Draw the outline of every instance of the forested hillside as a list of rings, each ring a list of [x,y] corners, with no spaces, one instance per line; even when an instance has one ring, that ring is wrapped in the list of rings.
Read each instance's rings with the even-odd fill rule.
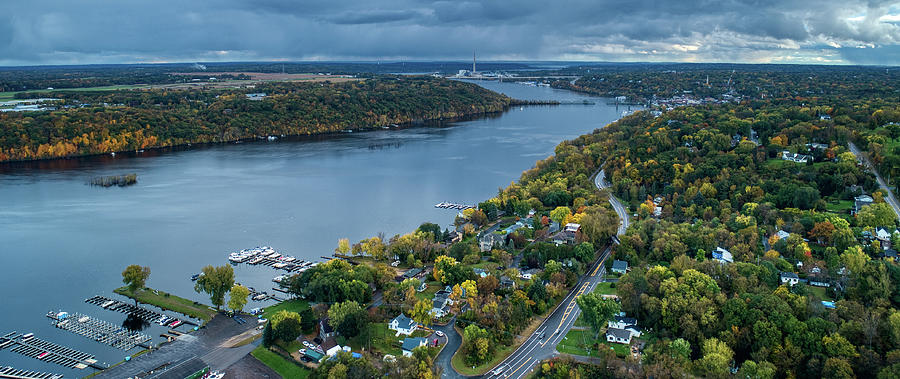
[[[601,352],[615,377],[680,377],[686,373],[707,377],[729,377],[734,369],[740,377],[898,377],[900,370],[900,267],[894,259],[886,257],[885,245],[900,240],[898,233],[884,241],[872,237],[878,226],[893,232],[897,221],[871,177],[848,151],[845,143],[858,132],[839,120],[821,120],[816,108],[748,102],[737,104],[676,108],[656,117],[644,111],[557,147],[555,156],[541,162],[502,194],[509,199],[539,198],[552,186],[565,186],[572,197],[583,190],[588,176],[604,164],[615,195],[628,202],[636,218],[616,248],[613,258],[629,262],[632,269],[617,282],[616,291],[623,311],[637,319],[647,343],[640,363]],[[872,194],[876,202],[851,215],[852,197],[864,193]],[[546,377],[562,377],[587,368],[568,364],[563,372],[546,365]],[[782,160],[782,150],[811,153],[808,163]],[[712,259],[717,247],[733,253],[732,264]],[[802,283],[788,285],[780,278],[785,273],[797,276]],[[753,130],[759,137],[759,144],[747,138]],[[833,309],[821,301],[834,301]]]
[[[372,79],[341,83],[315,83],[275,82],[258,85],[251,90],[128,90],[101,92],[62,92],[39,95],[64,99],[58,110],[39,112],[0,112],[0,161],[41,159],[105,153],[195,143],[225,142],[270,135],[305,135],[340,131],[347,129],[369,129],[427,119],[448,118],[502,111],[509,105],[511,99],[472,84],[422,77]],[[244,95],[251,92],[267,94],[260,100],[252,100]]]

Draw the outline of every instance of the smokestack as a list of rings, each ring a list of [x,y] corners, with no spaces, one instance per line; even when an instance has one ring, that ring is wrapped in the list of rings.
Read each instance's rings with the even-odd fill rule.
[[[473,49],[473,64],[472,73],[474,74],[476,71],[476,60],[475,49]]]

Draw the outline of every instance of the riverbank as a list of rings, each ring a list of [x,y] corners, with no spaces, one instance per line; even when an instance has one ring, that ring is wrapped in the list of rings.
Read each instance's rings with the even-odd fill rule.
[[[125,287],[121,287],[114,290],[115,293],[128,297],[135,300],[140,303],[153,305],[162,308],[162,309],[180,313],[196,319],[203,320],[204,323],[208,322],[216,315],[216,311],[213,310],[208,306],[161,291],[148,288],[140,289],[132,293]]]

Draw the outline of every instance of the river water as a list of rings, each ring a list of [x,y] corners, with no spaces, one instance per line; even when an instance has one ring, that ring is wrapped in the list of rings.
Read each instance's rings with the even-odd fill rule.
[[[194,292],[190,276],[207,264],[224,265],[229,252],[266,244],[301,259],[314,260],[333,251],[340,237],[354,242],[383,232],[387,236],[411,231],[424,221],[449,226],[456,212],[432,207],[442,201],[473,204],[491,197],[538,161],[551,155],[557,143],[600,128],[620,117],[627,108],[608,105],[606,100],[560,90],[509,83],[481,82],[482,86],[520,99],[573,101],[592,100],[594,105],[517,106],[502,114],[473,120],[432,124],[416,127],[280,141],[214,145],[158,152],[0,166],[0,286],[3,290],[0,335],[13,331],[34,332],[37,337],[96,355],[101,362],[115,363],[130,354],[53,327],[44,315],[51,310],[78,311],[119,325],[125,316],[83,302],[94,294],[117,298],[110,290],[122,285],[120,272],[129,264],[147,265],[153,270],[147,286],[208,303],[204,296]],[[60,373],[72,377],[88,375],[92,370],[70,370],[7,351],[0,351],[0,366]],[[282,273],[266,266],[236,266],[236,281],[271,292],[272,278]],[[91,187],[85,183],[93,176],[138,173],[138,184],[124,188]],[[160,342],[161,326],[143,331]],[[263,304],[251,301],[248,308]]]

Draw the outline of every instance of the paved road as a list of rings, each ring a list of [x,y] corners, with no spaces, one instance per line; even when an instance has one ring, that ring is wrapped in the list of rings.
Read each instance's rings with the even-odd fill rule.
[[[890,189],[885,181],[870,162],[867,155],[863,154],[852,142],[848,142],[849,150],[863,162],[864,166],[868,168],[875,176],[880,187],[886,191],[889,195],[884,200],[891,206],[898,218],[900,218],[900,204]]]
[[[436,326],[432,329],[442,331],[447,339],[447,344],[434,361],[434,365],[442,368],[441,377],[459,379],[466,377],[457,373],[452,367],[451,361],[452,357],[461,345],[462,337],[455,331],[454,327],[456,320],[454,316],[446,326]]]
[[[493,369],[486,377],[491,378],[521,378],[529,375],[540,361],[558,355],[556,347],[573,325],[580,314],[580,310],[575,300],[578,296],[591,291],[600,283],[604,281],[605,267],[604,263],[611,253],[611,245],[603,251],[596,263],[592,264],[586,274],[566,297],[558,308],[552,312],[515,352]],[[610,193],[609,200],[620,219],[617,236],[623,235],[627,229],[629,222],[627,210],[622,203]],[[608,188],[609,184],[605,181],[605,174],[602,169],[595,177],[594,182],[598,189]]]

